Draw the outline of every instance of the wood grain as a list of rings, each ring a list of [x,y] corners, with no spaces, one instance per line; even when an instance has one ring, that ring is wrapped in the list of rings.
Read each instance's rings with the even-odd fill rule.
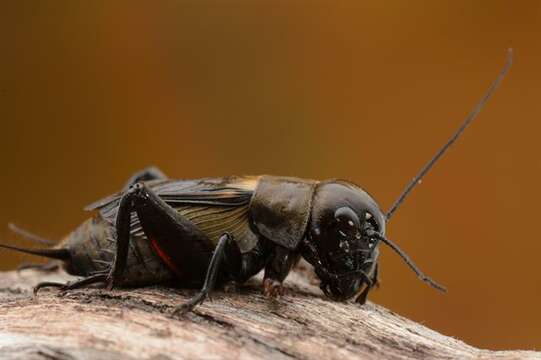
[[[524,351],[491,351],[474,348],[459,340],[445,336],[372,303],[361,306],[350,303],[337,303],[323,298],[318,288],[310,284],[298,273],[291,274],[287,282],[287,294],[282,298],[272,301],[262,296],[259,289],[260,280],[256,279],[233,292],[216,291],[212,299],[183,318],[171,318],[169,314],[175,306],[185,300],[194,291],[154,287],[108,291],[99,289],[81,289],[61,295],[54,289],[41,292],[38,299],[32,299],[31,288],[39,281],[65,281],[71,278],[60,272],[46,274],[31,270],[0,273],[0,359],[11,359],[251,359],[262,358],[285,359],[415,359],[423,358],[459,359],[541,359],[541,353]]]

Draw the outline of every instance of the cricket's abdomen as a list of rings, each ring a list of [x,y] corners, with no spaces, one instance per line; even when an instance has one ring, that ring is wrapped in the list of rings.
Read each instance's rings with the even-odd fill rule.
[[[127,276],[128,280],[133,280],[132,273],[138,273],[137,278],[145,278],[145,283],[156,283],[157,281],[146,281],[149,277],[153,279],[163,278],[162,274],[167,273],[167,279],[176,278],[178,285],[200,285],[204,280],[205,272],[219,238],[227,231],[237,243],[242,253],[250,252],[259,242],[258,235],[252,231],[250,224],[249,208],[251,197],[260,177],[227,177],[225,178],[209,178],[193,180],[160,180],[145,182],[146,186],[154,192],[186,220],[192,223],[203,236],[194,238],[167,228],[167,221],[162,225],[150,222],[146,223],[147,234],[138,216],[148,216],[147,220],[155,218],[152,214],[144,214],[144,209],[132,212],[130,228],[131,234]],[[116,249],[115,242],[106,240],[116,239],[115,226],[121,199],[125,192],[120,192],[90,205],[85,209],[100,211],[92,223],[83,225],[80,230],[80,234],[76,231],[71,235],[72,243],[83,244],[76,246],[83,255],[92,259],[84,258],[80,262],[85,264],[84,268],[109,267],[114,254],[107,254]],[[152,266],[152,270],[142,269],[142,263],[147,268]],[[189,241],[197,241],[201,244],[190,244]],[[194,254],[203,249],[205,254]],[[100,253],[96,254],[96,249],[103,249]],[[73,248],[70,244],[63,247]],[[195,258],[199,259],[193,264]],[[148,275],[144,277],[141,273]]]
[[[114,226],[103,219],[98,213],[96,216],[86,221],[82,224],[64,240],[60,246],[68,249],[71,254],[71,261],[65,264],[65,270],[70,274],[78,276],[89,276],[99,272],[108,272],[115,256],[116,246],[116,235]],[[129,286],[136,286],[160,283],[172,279],[173,274],[164,264],[152,248],[150,243],[144,234],[136,233],[131,236],[126,268],[120,285]]]

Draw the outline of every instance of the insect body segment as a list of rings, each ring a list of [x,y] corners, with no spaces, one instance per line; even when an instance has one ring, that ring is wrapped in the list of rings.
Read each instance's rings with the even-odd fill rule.
[[[114,260],[116,248],[116,237],[115,228],[106,221],[99,214],[86,221],[63,242],[59,246],[69,249],[71,259],[64,264],[66,271],[71,274],[84,277],[108,272]],[[123,285],[128,286],[141,286],[166,281],[172,278],[171,272],[155,254],[145,236],[141,234],[132,234],[131,245],[128,250],[125,281]]]

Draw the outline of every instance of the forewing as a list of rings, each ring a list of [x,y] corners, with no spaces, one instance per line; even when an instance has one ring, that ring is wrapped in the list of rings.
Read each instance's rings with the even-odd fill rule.
[[[237,240],[242,251],[249,251],[258,240],[250,230],[248,218],[249,203],[258,180],[258,177],[228,177],[226,178],[210,178],[195,180],[169,180],[146,183],[148,187],[179,212],[203,231],[213,243],[217,243],[218,239],[224,232],[228,232]],[[119,202],[123,192],[110,196],[92,204],[85,209],[90,210],[98,210],[105,220],[113,224],[116,218]],[[131,232],[135,235],[145,236],[135,212],[132,216]]]

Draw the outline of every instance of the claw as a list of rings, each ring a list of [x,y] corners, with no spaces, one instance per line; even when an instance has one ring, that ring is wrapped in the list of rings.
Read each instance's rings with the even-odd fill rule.
[[[282,285],[282,283],[276,280],[268,278],[266,278],[263,282],[263,292],[266,297],[274,298],[278,298],[284,295],[284,288]]]
[[[109,291],[113,290],[114,286],[115,285],[112,277],[107,277],[106,282],[106,284],[105,289]]]
[[[206,292],[199,292],[198,294],[186,302],[176,307],[171,314],[172,317],[179,316],[183,316],[187,313],[191,311],[198,305],[199,305],[204,302],[208,295]]]
[[[239,292],[238,285],[236,282],[232,281],[233,282],[227,282],[224,286],[224,292],[227,293],[237,293]]]
[[[65,288],[65,284],[61,283],[51,282],[40,282],[42,283],[38,283],[33,289],[33,298],[37,298],[39,290],[46,287],[54,287],[62,289],[64,286]]]

